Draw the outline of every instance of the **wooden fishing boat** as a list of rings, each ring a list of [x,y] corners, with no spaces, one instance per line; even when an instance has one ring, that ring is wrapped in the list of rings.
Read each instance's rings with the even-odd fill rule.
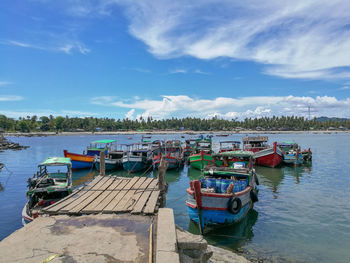
[[[258,201],[257,192],[257,187],[258,181],[254,170],[252,167],[252,162],[249,162],[247,166],[245,162],[237,162],[236,168],[222,167],[205,167],[204,172],[204,178],[199,180],[194,180],[190,182],[190,187],[186,190],[187,194],[186,206],[191,220],[198,224],[203,235],[205,229],[219,225],[236,223],[242,220],[253,207],[254,202]]]
[[[201,139],[196,139],[196,144],[194,150],[195,153],[189,156],[189,161],[191,166],[197,169],[201,170],[207,165],[213,164],[214,160],[213,156],[212,155],[212,142],[211,138],[205,138]]]
[[[272,147],[267,144],[268,138],[267,136],[260,136],[258,137],[249,137],[243,138],[243,149],[246,151],[250,151],[254,152],[257,166],[258,165],[272,167],[272,168],[278,166],[281,162],[283,157],[283,153],[281,149],[277,146],[277,142],[274,142]]]
[[[216,134],[217,137],[227,137],[230,135],[228,134]]]
[[[82,154],[73,153],[69,152],[66,150],[64,150],[64,155],[66,158],[70,158],[72,163],[72,169],[80,169],[91,168],[93,164],[95,155],[99,156],[101,151],[105,151],[106,155],[108,154],[108,151],[111,146],[115,141],[116,140],[97,140],[89,143],[91,144],[87,147],[87,151]]]
[[[143,148],[138,144],[134,144],[131,148],[123,153],[122,163],[124,170],[125,170],[129,172],[136,172],[141,171],[148,168],[148,167],[152,165],[152,153],[150,149],[148,147],[147,149]]]
[[[240,144],[242,143],[238,141],[220,141],[219,144],[220,144],[219,148],[219,152],[232,151],[236,151],[241,150]]]
[[[184,160],[183,153],[183,149],[181,145],[181,141],[177,140],[170,140],[165,143],[164,148],[164,152],[161,152],[153,158],[153,165],[155,169],[157,169],[159,165],[162,158],[163,157],[167,161],[168,165],[167,169],[177,169],[183,166]]]
[[[230,151],[220,152],[212,155],[214,159],[214,161],[213,165],[217,167],[232,167],[238,163],[244,162],[247,166],[250,161],[251,158],[253,161],[252,165],[256,164],[255,163],[254,153],[249,151],[237,150],[239,151]]]
[[[123,153],[128,150],[128,145],[124,144],[114,144],[110,149],[105,159],[105,170],[108,171],[116,170],[123,167],[122,164]],[[96,170],[100,170],[100,156],[96,155],[95,156],[94,161],[94,165]]]
[[[194,149],[196,144],[196,139],[189,139],[185,141],[184,154],[184,158],[188,158],[190,155],[194,153]]]
[[[38,165],[39,171],[34,176],[28,179],[28,191],[26,193],[28,200],[22,211],[22,220],[23,224],[29,223],[39,216],[41,209],[58,201],[68,195],[72,192],[72,175],[71,162],[69,158],[59,157],[50,157]]]
[[[282,142],[277,144],[280,149],[282,150],[283,154],[283,163],[287,164],[291,164],[295,166],[303,164],[305,160],[304,157],[304,156],[301,152],[300,147],[297,143],[293,142]],[[310,149],[307,151],[303,151],[305,152],[305,156],[308,157],[309,150],[311,153]]]

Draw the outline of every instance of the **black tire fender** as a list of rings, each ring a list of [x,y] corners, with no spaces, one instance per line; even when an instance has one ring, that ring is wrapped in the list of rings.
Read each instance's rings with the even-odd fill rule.
[[[231,214],[235,214],[239,213],[242,207],[242,203],[240,199],[236,197],[231,197],[229,201],[228,202],[228,208],[229,212],[233,213]]]
[[[250,197],[253,203],[257,202],[258,201],[258,197],[256,191],[255,190],[251,190],[250,193]]]

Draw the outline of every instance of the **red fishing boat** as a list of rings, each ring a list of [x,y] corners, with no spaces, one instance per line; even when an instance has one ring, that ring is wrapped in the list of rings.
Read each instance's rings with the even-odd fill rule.
[[[271,168],[278,166],[281,162],[283,157],[283,153],[281,149],[277,146],[277,142],[273,142],[273,147],[267,144],[268,138],[267,136],[259,136],[257,137],[249,137],[243,138],[243,149],[247,151],[251,151],[254,152],[254,156],[256,160],[256,164],[262,166],[273,167]]]

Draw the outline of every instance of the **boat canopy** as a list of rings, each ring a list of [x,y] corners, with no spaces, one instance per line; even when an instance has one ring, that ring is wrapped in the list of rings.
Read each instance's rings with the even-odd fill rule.
[[[61,166],[65,165],[67,166],[71,166],[71,160],[70,158],[60,157],[48,157],[46,160],[39,164],[39,166]]]
[[[233,143],[238,144],[242,143],[239,141],[220,141],[220,144],[229,143]]]
[[[254,158],[254,153],[249,151],[227,151],[225,152],[218,153],[212,156],[216,157],[250,157]]]
[[[92,144],[108,144],[116,141],[117,140],[106,139],[104,140],[100,140],[89,142]]]
[[[266,142],[268,141],[268,137],[266,136],[258,136],[256,137],[246,137],[242,139],[244,143],[255,142]]]

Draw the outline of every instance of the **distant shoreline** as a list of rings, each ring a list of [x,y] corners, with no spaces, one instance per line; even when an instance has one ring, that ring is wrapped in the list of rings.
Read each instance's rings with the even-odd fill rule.
[[[140,134],[147,135],[181,134],[191,135],[206,134],[221,135],[226,134],[230,135],[235,134],[300,134],[304,133],[313,134],[327,134],[346,133],[350,133],[350,130],[345,131],[341,130],[324,130],[302,131],[280,131],[246,130],[242,130],[240,131],[113,131],[91,132],[81,132],[83,131],[75,132],[58,132],[60,133],[52,132],[31,132],[27,133],[21,132],[7,132],[3,133],[4,136],[15,137],[36,137],[47,136],[69,136],[94,135],[133,135]]]

